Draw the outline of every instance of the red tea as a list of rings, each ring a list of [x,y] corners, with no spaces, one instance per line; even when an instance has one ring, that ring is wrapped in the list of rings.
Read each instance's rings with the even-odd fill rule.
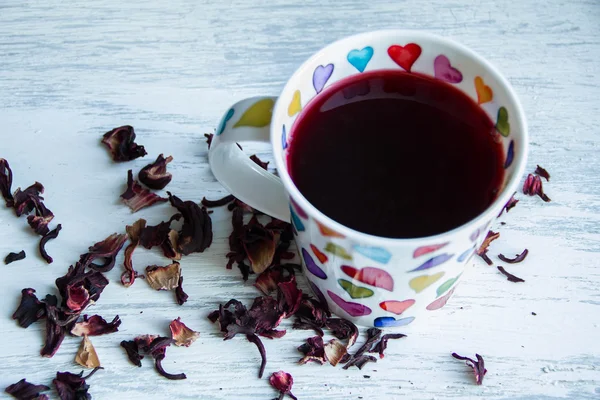
[[[504,177],[504,157],[502,144],[497,141],[493,122],[477,103],[452,85],[428,76],[392,70],[385,70],[358,74],[335,83],[309,102],[293,126],[288,157],[288,168],[293,181],[302,194],[321,212],[345,226],[368,234],[393,238],[417,238],[442,233],[462,225],[484,211],[496,198]]]

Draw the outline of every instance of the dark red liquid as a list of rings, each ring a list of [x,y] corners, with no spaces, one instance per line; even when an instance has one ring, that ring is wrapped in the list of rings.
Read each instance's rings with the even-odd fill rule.
[[[307,105],[293,127],[288,159],[289,169],[292,179],[302,194],[321,212],[347,227],[366,233],[390,238],[411,238],[428,236],[448,231],[469,221],[485,210],[495,200],[504,176],[502,144],[496,142],[494,124],[486,114],[473,100],[451,85],[431,77],[397,71],[387,70],[359,74],[336,83],[322,92]]]

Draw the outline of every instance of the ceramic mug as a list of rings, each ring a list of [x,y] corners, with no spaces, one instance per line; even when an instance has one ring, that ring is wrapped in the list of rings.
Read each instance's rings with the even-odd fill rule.
[[[238,102],[226,112],[217,129],[209,153],[209,161],[215,177],[235,196],[256,209],[279,219],[292,222],[297,246],[303,262],[305,274],[315,295],[326,300],[332,312],[363,326],[388,327],[408,325],[443,307],[454,292],[469,261],[483,241],[492,223],[516,189],[525,168],[528,145],[527,125],[521,104],[510,85],[497,69],[474,52],[451,40],[427,33],[395,30],[387,30],[360,34],[334,42],[315,54],[298,69],[288,81],[279,97],[255,97]],[[495,201],[482,213],[470,221],[445,233],[420,238],[398,239],[378,237],[353,230],[333,220],[314,207],[295,186],[289,174],[286,159],[295,120],[301,115],[305,106],[327,87],[344,78],[367,71],[391,69],[417,72],[448,81],[478,103],[496,124],[496,137],[503,145],[505,157],[505,179]],[[250,160],[236,144],[251,141],[270,141],[273,150],[278,176],[266,171]],[[458,71],[463,79],[449,79]]]

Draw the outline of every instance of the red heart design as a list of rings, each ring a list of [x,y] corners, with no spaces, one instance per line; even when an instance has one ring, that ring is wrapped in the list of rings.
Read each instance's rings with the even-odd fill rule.
[[[401,314],[415,303],[415,300],[409,299],[410,300],[398,301],[393,301],[395,300],[381,302],[380,307],[385,310],[393,313],[399,315]]]
[[[393,45],[388,48],[388,54],[391,58],[391,59],[408,72],[410,72],[411,68],[414,63],[419,57],[421,53],[421,48],[418,44],[410,43],[404,46],[397,45]]]

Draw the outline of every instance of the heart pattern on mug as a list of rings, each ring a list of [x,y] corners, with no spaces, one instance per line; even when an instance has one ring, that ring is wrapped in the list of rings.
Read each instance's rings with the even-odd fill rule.
[[[300,232],[301,231],[305,231],[305,227],[302,221],[294,211],[290,204],[289,210],[290,208],[290,214],[292,223],[296,230]]]
[[[380,247],[372,247],[355,245],[353,248],[356,252],[370,259],[383,264],[387,264],[390,260],[392,256],[390,252],[384,248]]]
[[[476,76],[474,80],[475,87],[478,100],[478,104],[483,104],[492,101],[493,97],[493,92],[491,88],[485,84],[484,80],[480,76]]]
[[[409,281],[409,286],[417,293],[418,293],[430,286],[437,281],[442,278],[445,272],[439,272],[432,275],[424,275],[414,278]]]
[[[346,260],[352,260],[352,256],[342,247],[331,242],[328,242],[325,247],[325,251],[326,251]]]
[[[380,303],[380,307],[384,310],[398,315],[402,314],[405,310],[412,306],[416,301],[412,299],[401,301],[392,300],[390,301],[384,301]]]
[[[227,123],[233,116],[235,112],[236,111],[232,108],[228,110],[228,111],[223,118],[223,119],[216,133],[217,136],[221,135],[224,131]]]
[[[509,136],[510,134],[510,125],[508,121],[508,112],[506,108],[504,107],[500,107],[497,114],[496,130],[505,137]]]
[[[373,56],[374,52],[373,48],[371,46],[367,46],[360,50],[355,49],[350,51],[347,55],[347,59],[350,64],[355,67],[358,71],[362,73],[366,68],[366,67]]]
[[[315,262],[306,249],[302,248],[302,255],[305,262],[306,267],[309,272],[321,279],[327,279],[327,275],[326,274]]]
[[[511,140],[510,144],[509,145],[505,162],[504,168],[506,169],[510,167],[513,161],[514,157],[514,140]]]
[[[437,296],[441,295],[451,288],[460,277],[462,273],[457,276],[446,281],[441,285],[437,288],[436,293],[437,291]]]
[[[420,56],[422,51],[421,47],[417,44],[413,43],[409,43],[404,46],[397,45],[393,45],[388,48],[388,54],[393,61],[401,67],[408,72],[410,72],[413,65]]]
[[[321,92],[325,86],[325,85],[333,73],[334,69],[334,64],[329,63],[325,66],[321,65],[317,66],[313,74],[313,86],[317,94]]]
[[[447,261],[452,258],[453,254],[442,254],[431,258],[424,263],[422,264],[418,267],[412,270],[408,271],[409,272],[414,272],[429,269],[437,266]]]
[[[440,249],[444,247],[449,243],[447,242],[443,243],[442,243],[434,245],[422,246],[417,248],[413,253],[413,258],[416,258],[421,256],[435,251]]]
[[[323,236],[329,237],[346,238],[343,235],[326,226],[319,222],[315,220],[320,232]]]
[[[434,63],[434,76],[438,79],[445,81],[449,83],[460,83],[463,79],[462,73],[456,68],[452,66],[449,59],[444,55],[440,55],[435,58]]]
[[[336,294],[329,290],[327,292],[332,301],[352,317],[356,317],[363,316],[371,314],[372,310],[368,307],[359,303],[351,302],[346,301]]]
[[[374,295],[374,291],[368,288],[358,286],[349,281],[342,279],[338,279],[338,282],[343,289],[349,294],[352,299],[362,298],[366,298],[370,297]]]
[[[346,265],[342,265],[341,268],[343,272],[354,279],[372,286],[384,289],[389,291],[393,291],[394,283],[392,276],[386,271],[378,268],[366,267],[359,269]]]
[[[240,119],[236,123],[233,127],[258,127],[256,128],[264,127],[270,124],[272,116],[272,112],[274,104],[274,100],[270,98],[264,98],[251,105],[242,115]]]
[[[293,95],[292,99],[288,107],[288,116],[292,117],[298,113],[302,110],[301,101],[301,94],[299,90],[296,90]]]
[[[378,328],[394,327],[398,327],[408,325],[414,321],[415,317],[410,317],[398,319],[391,317],[380,317],[375,319],[373,325]]]
[[[327,262],[329,260],[328,259],[327,255],[320,251],[315,245],[311,244],[310,245],[311,249],[319,261],[323,264]]]
[[[454,288],[451,290],[443,296],[435,300],[426,307],[427,310],[432,311],[437,310],[445,306],[447,302],[450,298],[454,292]]]
[[[287,149],[288,145],[287,138],[286,129],[285,125],[283,125],[282,132],[281,140],[282,148],[283,150]]]

